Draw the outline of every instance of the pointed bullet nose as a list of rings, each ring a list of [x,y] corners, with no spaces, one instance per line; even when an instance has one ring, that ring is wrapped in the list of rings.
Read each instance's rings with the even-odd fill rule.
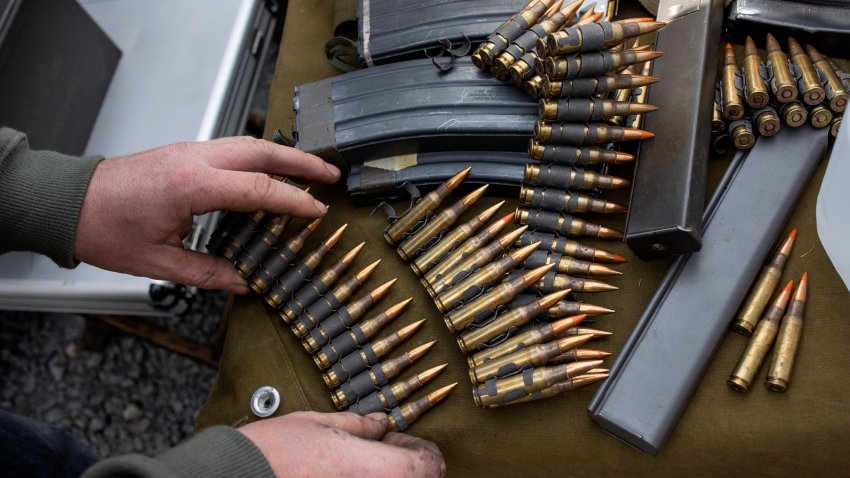
[[[365,245],[367,243],[364,241],[357,245],[339,259],[341,260],[339,261],[347,265],[351,263],[358,255]]]
[[[808,273],[804,272],[800,280],[796,290],[794,294],[794,301],[801,301],[805,302],[807,298],[807,293]]]
[[[359,282],[365,282],[382,262],[382,259],[377,259],[377,260],[365,267],[359,272],[355,275],[355,279]]]
[[[424,371],[418,374],[417,377],[422,384],[426,384],[431,381],[442,373],[448,366],[448,362],[431,368]]]
[[[447,180],[445,184],[446,188],[452,191],[458,187],[465,179],[468,175],[472,168],[472,166],[470,166],[460,171],[454,176],[448,180]]]
[[[436,405],[448,396],[455,388],[459,384],[456,382],[453,383],[432,392],[427,395],[428,400],[432,405]]]

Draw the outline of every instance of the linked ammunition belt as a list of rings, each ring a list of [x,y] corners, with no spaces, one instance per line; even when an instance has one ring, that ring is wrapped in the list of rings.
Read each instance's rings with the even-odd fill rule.
[[[460,58],[451,71],[441,73],[427,59],[388,64],[344,74],[297,87],[295,94],[295,134],[298,148],[339,164],[358,164],[364,161],[393,154],[452,150],[483,151],[522,151],[532,131],[536,114],[536,104],[520,91],[481,72],[466,58]]]
[[[762,62],[754,40],[746,36],[743,69],[739,69],[731,44],[726,47],[723,78],[716,91],[714,121],[717,127],[712,129],[714,136],[712,144],[717,153],[723,153],[729,145],[741,150],[752,148],[758,138],[775,136],[783,126],[795,128],[808,124],[816,128],[830,128],[830,134],[834,137],[837,133],[843,114],[850,99],[849,86],[844,79],[847,75],[840,66],[823,55],[813,46],[807,44],[805,50],[791,37],[788,41],[788,55],[781,47],[779,42],[768,33],[766,45],[768,63]]]
[[[476,45],[481,42],[509,16],[526,4],[525,0],[359,0],[357,13],[360,62],[367,67],[425,56],[427,50],[441,47],[440,40],[458,43],[469,41]]]
[[[600,367],[602,359],[610,354],[604,351],[577,348],[592,339],[605,337],[611,333],[586,327],[585,317],[614,312],[603,307],[572,301],[572,292],[600,292],[617,288],[590,277],[620,274],[614,269],[590,261],[620,261],[619,256],[588,248],[576,248],[574,242],[538,241],[522,247],[516,247],[528,226],[500,234],[515,217],[513,212],[491,222],[504,201],[488,208],[457,226],[458,219],[472,208],[488,187],[484,185],[445,208],[441,204],[477,168],[477,164],[460,171],[413,204],[409,210],[395,218],[385,232],[385,239],[398,247],[398,254],[409,263],[442,313],[448,329],[458,334],[457,341],[462,351],[468,354],[474,401],[479,406],[489,408],[543,398],[574,390],[604,379],[608,370]],[[525,290],[547,295],[518,296]],[[557,251],[546,252],[547,247],[558,247]],[[579,255],[588,261],[569,256]]]
[[[295,233],[285,230],[292,219],[287,215],[273,217],[261,211],[250,214],[226,213],[208,244],[209,251],[233,261],[240,274],[248,280],[251,289],[263,297],[268,305],[277,311],[282,321],[290,326],[322,372],[323,379],[331,391],[331,398],[335,406],[362,414],[386,412],[392,430],[403,431],[447,396],[457,384],[445,386],[414,400],[405,400],[443,372],[447,363],[397,380],[400,374],[419,360],[435,345],[436,341],[427,342],[393,357],[386,357],[417,332],[424,323],[424,319],[403,326],[391,333],[376,337],[401,315],[412,299],[403,300],[375,315],[367,316],[371,308],[390,292],[395,279],[355,298],[356,292],[364,286],[381,261],[377,260],[345,280],[341,279],[366,244],[360,243],[331,264],[321,267],[323,259],[343,235],[347,225],[340,227],[308,252],[301,254],[306,242],[320,224],[321,219],[314,220]],[[279,393],[271,387],[262,387],[252,397],[252,409],[258,417],[272,416],[279,403]]]

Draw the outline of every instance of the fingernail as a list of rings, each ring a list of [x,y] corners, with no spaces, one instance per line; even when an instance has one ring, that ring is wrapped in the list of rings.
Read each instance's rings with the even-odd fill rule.
[[[366,417],[379,422],[383,424],[387,424],[387,418],[386,414],[378,412],[374,412],[376,413],[371,413],[366,415]]]
[[[321,214],[325,214],[327,211],[328,207],[324,204],[316,199],[314,199],[315,207],[319,210]]]
[[[324,162],[325,166],[328,171],[335,177],[333,178],[339,178],[341,174],[339,169],[335,166],[327,162]]]

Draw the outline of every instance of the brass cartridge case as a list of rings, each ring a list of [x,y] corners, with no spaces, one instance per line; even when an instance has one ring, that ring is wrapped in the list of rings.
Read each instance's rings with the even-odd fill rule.
[[[782,291],[778,294],[770,308],[769,307],[759,322],[738,363],[727,381],[728,386],[738,392],[744,393],[748,391],[753,381],[770,349],[777,334],[781,320],[790,299],[793,281],[789,281]]]
[[[465,353],[471,353],[482,348],[494,339],[509,332],[517,331],[545,310],[551,307],[568,294],[571,290],[564,290],[540,298],[531,302],[500,313],[495,319],[479,328],[468,330],[460,334],[456,339],[461,350]]]
[[[481,229],[504,204],[504,200],[487,209],[470,220],[452,229],[435,244],[416,258],[410,265],[417,275],[422,276],[434,267],[454,250],[470,237]]]
[[[780,112],[784,122],[791,127],[799,127],[806,123],[808,116],[808,112],[802,102],[796,99],[782,105]]]
[[[786,238],[764,267],[755,281],[744,303],[732,324],[733,330],[745,336],[751,336],[763,312],[774,292],[778,284],[796,238],[796,228]]]
[[[790,36],[788,40],[789,52],[792,61],[800,70],[801,76],[798,82],[798,90],[804,102],[808,105],[813,106],[818,105],[825,100],[826,94],[818,74],[812,61],[799,44]]]
[[[542,366],[550,359],[575,348],[590,340],[592,336],[588,334],[583,336],[569,337],[538,345],[534,345],[494,359],[478,367],[471,368],[469,372],[470,379],[473,385],[484,383],[487,379],[502,378],[527,369]]]
[[[803,319],[807,298],[807,288],[808,276],[805,272],[801,278],[793,297],[781,322],[774,350],[768,369],[765,385],[770,390],[778,392],[785,392],[789,386],[798,348],[802,333]]]
[[[597,360],[547,367],[543,367],[524,370],[519,374],[500,379],[491,379],[484,384],[473,389],[473,395],[476,405],[483,408],[505,405],[527,395],[538,391],[558,383],[583,374],[602,364],[602,360]]]
[[[461,171],[438,187],[421,198],[404,214],[387,227],[384,233],[384,237],[390,244],[394,245],[401,241],[404,235],[409,231],[429,213],[435,210],[442,202],[447,197],[461,184],[471,170],[471,166]]]
[[[450,311],[444,316],[444,320],[450,331],[459,332],[469,325],[483,320],[493,315],[498,307],[508,303],[518,294],[536,282],[552,268],[555,264],[548,264],[527,272],[513,280],[503,282],[474,299]]]
[[[456,202],[451,206],[441,211],[430,219],[422,228],[402,242],[396,250],[404,260],[410,262],[422,252],[422,248],[425,247],[438,236],[442,230],[448,228],[456,222],[459,217],[483,195],[489,185],[485,184]]]
[[[456,386],[457,381],[416,400],[404,404],[391,410],[387,413],[388,421],[388,431],[401,432],[405,431],[416,421],[423,415],[434,408],[447,397]]]
[[[767,34],[767,44],[766,48],[769,67],[773,73],[773,78],[771,82],[771,88],[777,100],[781,103],[788,103],[796,99],[798,95],[797,83],[791,71],[790,62],[776,40],[771,34]]]
[[[584,319],[584,315],[574,315],[532,328],[520,333],[497,345],[483,349],[468,357],[468,363],[470,368],[482,366],[498,358],[529,347],[553,341],[568,335],[569,331],[574,330]]]
[[[760,56],[754,42],[750,36],[747,36],[745,40],[745,49],[743,66],[745,91],[745,98],[748,105],[754,109],[759,109],[764,107],[768,104],[769,98],[768,88],[761,73],[762,65]]]

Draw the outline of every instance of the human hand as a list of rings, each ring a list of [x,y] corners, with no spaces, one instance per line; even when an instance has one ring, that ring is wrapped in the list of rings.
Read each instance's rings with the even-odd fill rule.
[[[182,248],[182,238],[192,230],[192,216],[222,209],[249,212],[260,209],[272,213],[289,213],[296,217],[315,218],[325,214],[327,207],[302,190],[272,179],[263,173],[277,174],[302,180],[332,183],[340,178],[340,170],[315,156],[269,142],[246,137],[235,137],[195,143],[181,143],[102,161],[95,169],[80,212],[74,244],[74,256],[79,260],[105,269],[211,289],[226,289],[239,293],[248,293],[247,284],[228,260]]]
[[[340,477],[441,477],[445,475],[445,465],[441,452],[433,443],[402,433],[386,433],[388,421],[384,413],[375,413],[362,417],[350,412],[334,413],[296,412],[281,417],[255,422],[238,429],[260,449],[277,477],[331,476]]]

